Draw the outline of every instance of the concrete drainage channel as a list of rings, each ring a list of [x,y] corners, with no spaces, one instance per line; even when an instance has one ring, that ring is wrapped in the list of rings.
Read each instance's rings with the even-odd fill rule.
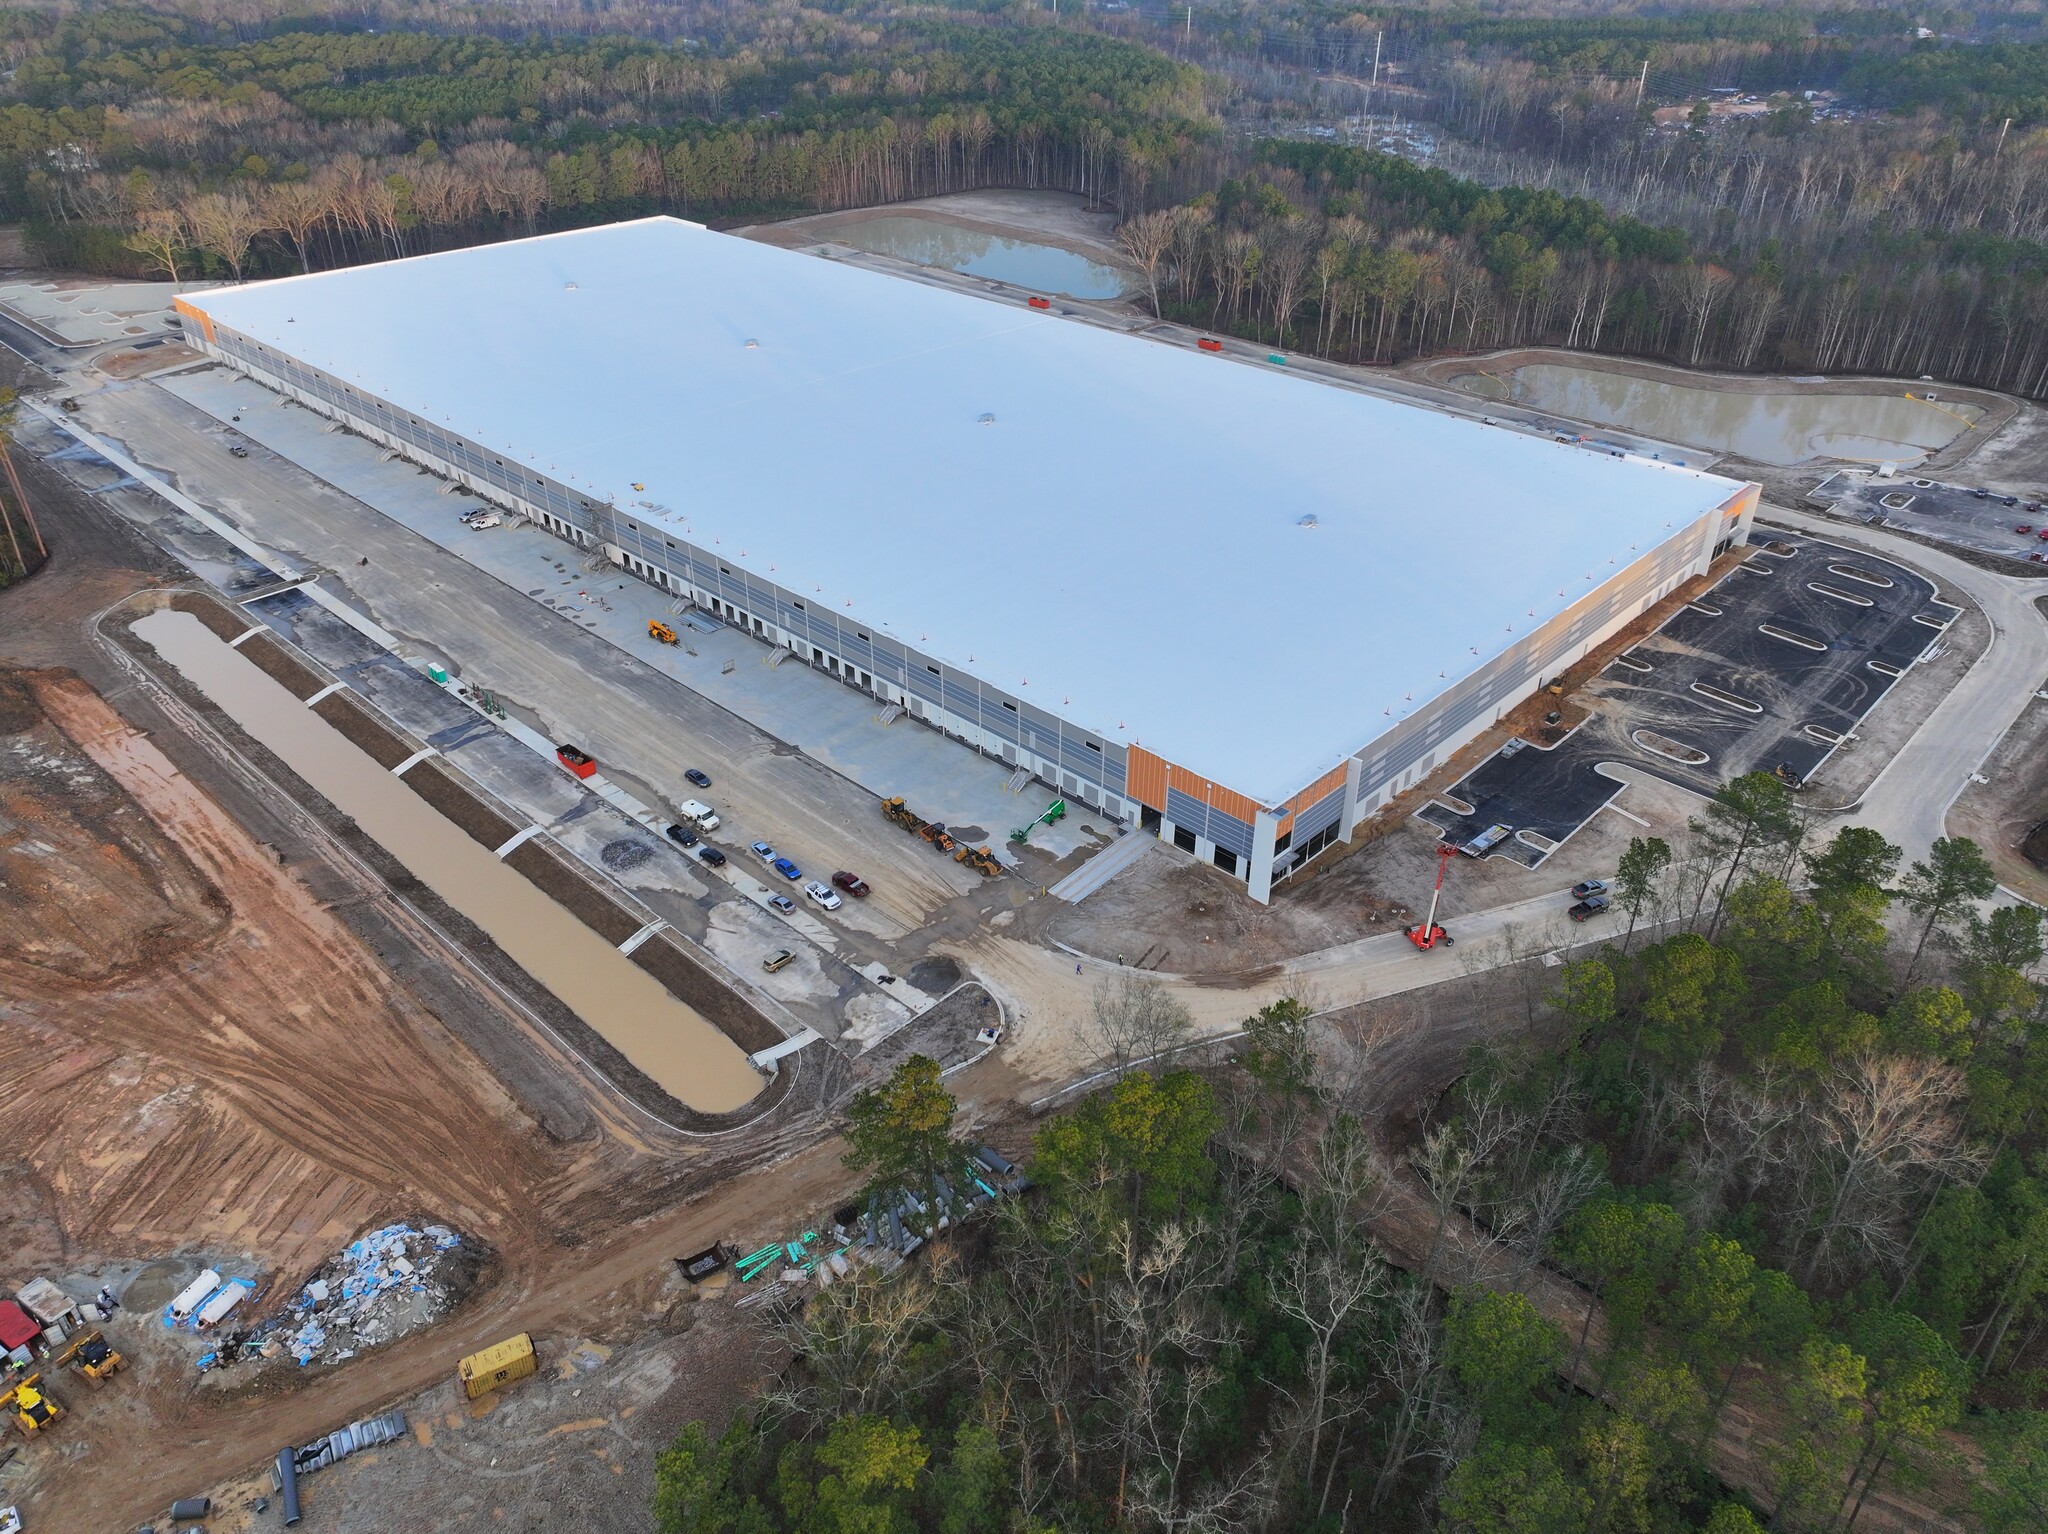
[[[798,1073],[788,1053],[798,1026],[782,1028],[622,890],[604,888],[540,836],[528,836],[477,788],[372,712],[268,630],[212,596],[189,591],[151,594],[102,616],[100,633],[227,739],[529,1007],[566,1046],[651,1117],[685,1132],[716,1132],[756,1120],[788,1097]],[[265,693],[264,707],[285,715],[285,729],[318,730],[312,758],[304,742],[278,736],[278,722],[251,716],[248,696],[221,697],[223,660]],[[445,863],[414,867],[426,838],[439,831]],[[350,781],[331,778],[338,757],[352,757]],[[773,1073],[765,1089],[748,1056],[759,1056]],[[444,870],[462,885],[452,891],[436,881]],[[473,898],[480,885],[490,887],[482,909]]]

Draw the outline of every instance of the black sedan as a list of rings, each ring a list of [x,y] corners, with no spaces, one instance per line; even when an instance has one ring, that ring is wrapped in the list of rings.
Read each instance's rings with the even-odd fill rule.
[[[699,848],[697,856],[708,865],[714,867],[723,866],[727,861],[726,855],[717,848],[707,845]]]

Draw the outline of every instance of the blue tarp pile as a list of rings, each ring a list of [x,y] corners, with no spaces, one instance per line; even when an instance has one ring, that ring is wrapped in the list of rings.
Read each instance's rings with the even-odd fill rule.
[[[250,1339],[270,1354],[270,1343],[278,1344],[302,1366],[318,1362],[337,1362],[354,1355],[358,1348],[387,1341],[409,1326],[394,1327],[393,1301],[412,1294],[430,1294],[433,1271],[443,1254],[461,1247],[461,1237],[445,1226],[394,1224],[370,1233],[353,1242],[302,1290],[291,1309],[264,1329],[264,1336]]]

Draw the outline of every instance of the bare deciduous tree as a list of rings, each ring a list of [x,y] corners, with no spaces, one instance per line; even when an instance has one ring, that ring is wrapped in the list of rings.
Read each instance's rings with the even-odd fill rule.
[[[1165,1056],[1188,1040],[1192,1027],[1191,1013],[1156,980],[1128,971],[1102,981],[1095,990],[1090,1028],[1104,1069],[1120,1078],[1131,1070]]]
[[[229,267],[234,280],[240,281],[251,244],[268,226],[267,219],[256,203],[240,191],[206,193],[185,204],[184,214],[195,243],[202,249],[221,258]]]

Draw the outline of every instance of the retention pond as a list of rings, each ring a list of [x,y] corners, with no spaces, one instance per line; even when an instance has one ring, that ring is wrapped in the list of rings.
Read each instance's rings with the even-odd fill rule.
[[[913,215],[889,214],[849,221],[833,227],[827,237],[834,242],[904,260],[1079,299],[1108,299],[1120,296],[1129,286],[1126,274],[1117,267],[1060,247],[976,230],[945,221]]]
[[[508,867],[409,789],[259,668],[187,613],[163,609],[137,621],[132,628],[181,674],[456,910],[475,923],[507,954],[665,1091],[699,1112],[723,1113],[738,1109],[760,1092],[765,1082],[736,1044],[518,872]]]
[[[1769,392],[1677,384],[1605,369],[1532,363],[1503,374],[1468,373],[1455,380],[1460,389],[1487,397],[1508,400],[1579,421],[1609,425],[1646,436],[1736,455],[1765,465],[1788,466],[1825,458],[1913,466],[1970,430],[1982,413],[1977,405],[1923,397],[1900,386],[1894,392],[1861,394],[1804,392],[1794,388]]]

